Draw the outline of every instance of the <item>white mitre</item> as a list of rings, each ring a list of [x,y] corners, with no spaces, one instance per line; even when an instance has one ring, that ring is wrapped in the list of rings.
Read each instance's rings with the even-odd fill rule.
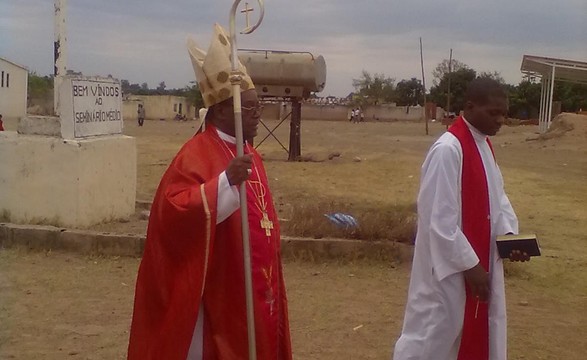
[[[191,59],[198,85],[200,91],[206,108],[219,103],[232,97],[232,87],[229,79],[232,67],[231,64],[231,51],[229,39],[224,30],[219,24],[215,24],[212,39],[207,53],[200,49],[194,40],[189,38],[187,42],[188,51]],[[239,62],[239,68],[243,75],[241,83],[241,92],[250,89],[254,89],[254,85],[244,66]]]

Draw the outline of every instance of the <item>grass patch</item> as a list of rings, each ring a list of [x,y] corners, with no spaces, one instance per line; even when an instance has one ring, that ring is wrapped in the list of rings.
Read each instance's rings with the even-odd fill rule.
[[[358,205],[350,203],[332,201],[319,203],[304,203],[294,206],[290,220],[282,222],[282,231],[284,235],[316,238],[314,239],[326,238],[361,239],[359,240],[378,241],[385,240],[406,243],[412,243],[415,236],[417,219],[415,204],[403,205]],[[357,228],[346,229],[335,226],[325,215],[337,212],[351,215],[357,220],[358,224]]]
[[[11,212],[8,210],[6,209],[2,209],[4,210],[0,211],[0,222],[10,222],[11,220]]]

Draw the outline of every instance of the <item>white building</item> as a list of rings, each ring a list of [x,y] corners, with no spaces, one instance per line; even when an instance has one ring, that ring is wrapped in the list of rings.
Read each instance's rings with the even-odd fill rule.
[[[28,70],[22,66],[0,57],[0,114],[2,114],[4,119],[19,118],[26,115],[27,103]]]
[[[187,98],[181,96],[165,95],[127,95],[123,100],[123,119],[126,121],[137,121],[137,114],[138,104],[142,104],[145,109],[145,115],[146,119],[165,120],[173,120],[176,115],[182,115],[191,121],[195,116],[195,110],[194,106],[190,105]]]

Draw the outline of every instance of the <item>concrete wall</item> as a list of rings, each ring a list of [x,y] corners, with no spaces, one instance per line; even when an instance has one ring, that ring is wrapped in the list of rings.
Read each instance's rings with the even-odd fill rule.
[[[325,105],[311,104],[304,103],[302,106],[302,120],[325,120],[329,121],[334,120],[347,120],[350,118],[350,114],[351,108],[344,105]]]
[[[282,105],[278,103],[272,103],[268,104],[264,104],[264,110],[263,108],[262,118],[267,119],[279,119],[283,118],[280,115],[282,111],[282,109],[281,111]]]
[[[349,118],[350,110],[347,106],[341,105],[322,105],[303,103],[302,106],[302,120],[323,120],[334,121],[348,119]],[[291,104],[287,102],[285,108],[282,103],[271,103],[266,105],[265,103],[262,117],[268,119],[282,119],[283,117],[291,112]]]
[[[378,105],[376,106],[368,106],[363,109],[365,121],[419,121],[423,120],[424,107],[412,107],[389,105]],[[302,103],[302,120],[309,120],[346,121],[350,120],[350,113],[352,107],[344,105],[325,105]],[[288,102],[284,108],[281,104],[265,104],[262,117],[268,119],[275,119],[282,118],[291,111],[291,106]],[[437,108],[437,116],[442,116],[443,112],[442,108]]]
[[[0,113],[6,119],[18,118],[26,115],[27,101],[28,71],[25,69],[4,59],[0,58]]]
[[[135,139],[127,136],[107,136],[81,140],[66,140],[56,137],[28,135],[21,135],[14,132],[0,132],[0,176],[0,218],[6,221],[17,223],[40,224],[81,228],[102,222],[128,218],[134,213],[136,193],[136,162],[137,158]]]
[[[365,119],[367,121],[416,121],[423,120],[424,109],[423,107],[383,105],[376,106],[369,106],[364,109]]]
[[[138,104],[144,104],[146,119],[153,119],[158,120],[162,119],[167,120],[172,120],[179,112],[181,103],[181,113],[189,119],[196,117],[194,107],[188,104],[188,102],[186,98],[178,96],[166,95],[130,95],[123,100],[123,119],[130,121],[137,121],[137,114]]]

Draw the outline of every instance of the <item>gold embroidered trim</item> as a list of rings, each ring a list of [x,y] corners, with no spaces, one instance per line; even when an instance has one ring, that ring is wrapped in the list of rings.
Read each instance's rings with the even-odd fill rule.
[[[201,294],[201,298],[203,295],[206,278],[208,263],[209,251],[211,232],[211,215],[208,204],[204,187],[204,184],[201,184],[200,187],[201,195],[205,213],[206,213],[206,240],[205,255],[204,270],[202,287]]]

